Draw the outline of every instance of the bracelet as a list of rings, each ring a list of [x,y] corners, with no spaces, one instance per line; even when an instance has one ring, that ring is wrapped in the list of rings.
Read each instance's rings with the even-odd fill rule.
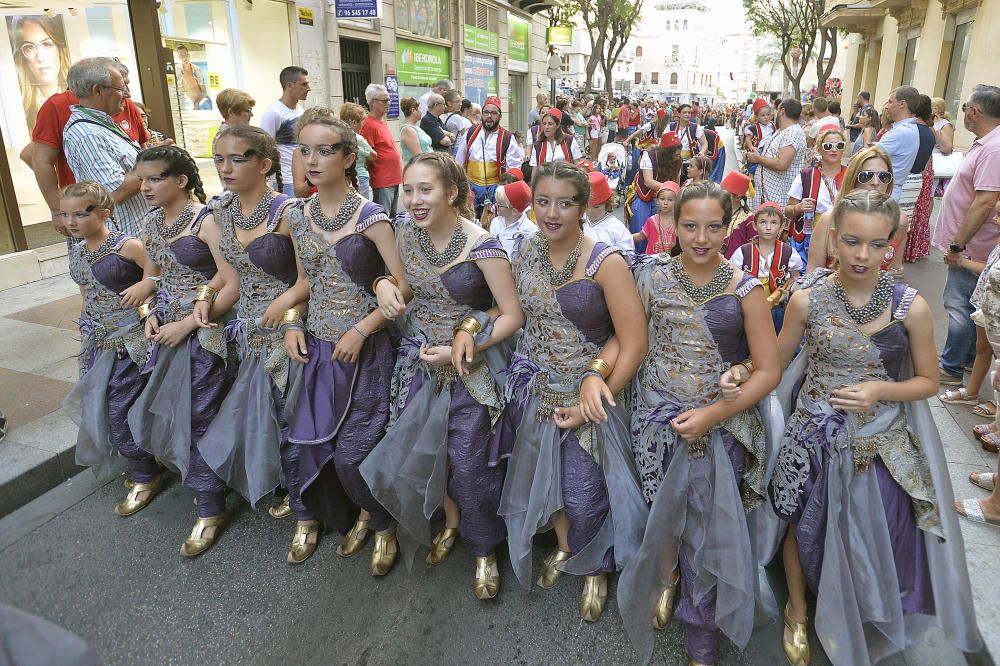
[[[749,358],[738,362],[736,365],[742,365],[748,372],[752,374],[754,369],[754,365],[753,364],[752,359]]]
[[[387,276],[383,275],[378,277],[373,281],[372,286],[372,291],[375,292],[379,283],[384,280],[387,280],[393,284],[393,285],[398,287],[399,283],[397,279],[393,276],[389,275]]]
[[[197,288],[194,300],[196,302],[212,302],[216,293],[215,289],[208,285],[202,285]]]
[[[594,358],[589,364],[587,370],[590,371],[597,372],[605,381],[612,373],[612,369],[610,365],[601,358]]]
[[[463,320],[461,324],[453,330],[455,334],[460,330],[467,332],[474,338],[482,330],[482,326],[476,318],[470,316]]]
[[[146,279],[153,281],[155,285],[156,284],[160,281],[160,277],[158,276],[147,276]]]
[[[136,308],[140,321],[145,320],[151,313],[151,307],[149,303],[144,303]]]
[[[357,325],[353,325],[352,327],[354,331],[355,331],[365,339],[367,340],[369,338],[369,334],[367,334],[358,327]]]
[[[586,378],[591,376],[601,378],[603,382],[606,378],[599,372],[595,370],[588,370],[582,375],[581,382],[582,387],[583,382]]]
[[[301,313],[296,308],[292,308],[285,311],[282,317],[282,323],[293,324],[298,323],[301,319]]]

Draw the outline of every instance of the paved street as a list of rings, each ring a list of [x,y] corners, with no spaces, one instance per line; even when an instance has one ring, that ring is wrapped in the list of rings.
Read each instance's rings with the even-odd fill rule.
[[[612,596],[602,619],[596,625],[580,621],[578,607],[581,580],[567,576],[551,591],[519,589],[504,556],[502,560],[503,588],[497,601],[482,603],[472,596],[473,561],[467,546],[460,544],[449,561],[435,569],[419,560],[410,575],[401,564],[384,580],[371,579],[368,569],[369,548],[352,560],[335,555],[336,535],[325,538],[313,558],[298,568],[284,563],[293,528],[292,521],[277,521],[230,496],[229,507],[236,516],[213,549],[195,560],[182,559],[177,552],[195,517],[190,492],[175,482],[148,508],[129,519],[113,516],[112,507],[126,492],[120,475],[100,482],[86,471],[0,520],[0,601],[33,612],[76,632],[95,647],[103,664],[163,663],[342,664],[630,663],[634,658]],[[31,374],[62,383],[40,393],[62,392],[66,362],[61,341],[54,335],[0,347],[0,367],[23,374],[0,377],[0,398],[4,405],[21,404],[21,392],[31,385]],[[994,587],[992,568],[1000,558],[1000,530],[963,523],[980,626],[993,650],[1000,650],[999,606],[987,595]],[[964,480],[969,471],[995,468],[996,457],[984,453],[967,433],[975,420],[967,407],[949,410],[932,400],[958,497],[984,494]],[[11,449],[64,445],[72,432],[60,410],[47,409],[42,417],[27,412],[0,447],[0,468]],[[778,624],[758,630],[744,652],[725,644],[720,664],[784,664]],[[939,346],[943,340],[944,316],[940,301],[944,272],[939,258],[906,267],[908,279],[927,296],[935,312]],[[927,642],[886,664],[964,664],[962,655],[931,634]],[[675,623],[659,635],[653,663],[685,664],[680,627]],[[10,304],[8,292],[0,292],[0,330],[13,331],[20,312],[31,308],[35,320],[42,317],[31,301]],[[770,572],[779,602],[785,601],[780,567]],[[71,292],[64,284],[57,290],[63,309],[71,307]],[[828,663],[814,642],[814,664]],[[68,313],[47,315],[56,328]],[[537,567],[546,550],[540,544],[535,553]],[[986,655],[971,663],[992,663]],[[40,334],[41,328],[19,333]]]

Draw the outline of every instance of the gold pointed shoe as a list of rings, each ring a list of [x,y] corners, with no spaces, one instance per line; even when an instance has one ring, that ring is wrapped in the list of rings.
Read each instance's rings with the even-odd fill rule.
[[[190,535],[184,542],[180,549],[180,554],[185,557],[194,557],[206,551],[214,544],[220,533],[223,526],[226,522],[226,513],[217,516],[197,519]],[[205,532],[211,528],[216,528],[211,537],[205,536]]]
[[[371,573],[373,577],[379,577],[387,575],[393,567],[398,557],[399,551],[395,532],[387,534],[375,533],[374,547],[371,560]]]
[[[268,512],[274,519],[283,519],[292,515],[293,511],[289,505],[289,497],[287,494],[279,505],[269,507]]]
[[[318,521],[312,521],[307,525],[297,524],[290,549],[287,556],[288,563],[293,564],[300,564],[307,560],[315,551],[318,545],[320,528]],[[309,537],[315,534],[315,540],[310,542]]]
[[[584,582],[584,586],[580,604],[581,615],[584,620],[592,622],[596,622],[600,617],[603,612],[606,603],[607,595],[607,577],[605,573],[592,576],[586,576]]]
[[[458,528],[444,528],[436,537],[433,542],[431,548],[426,557],[426,562],[433,566],[439,565],[448,559],[453,549],[458,536]]]
[[[556,548],[545,559],[536,584],[544,589],[548,589],[554,586],[562,576],[563,572],[557,566],[571,557],[571,553]]]
[[[370,521],[358,519],[337,548],[337,554],[346,558],[350,557],[358,553],[363,547],[371,533],[369,526]]]
[[[149,505],[154,498],[163,488],[165,479],[163,473],[151,481],[141,483],[135,482],[130,488],[125,498],[116,506],[114,510],[117,515],[125,517],[133,515],[144,508]],[[139,498],[144,495],[142,499]]]
[[[809,666],[811,657],[810,647],[808,639],[808,621],[800,623],[791,620],[788,613],[788,605],[786,604],[784,615],[784,624],[792,633],[792,641],[787,641],[782,637],[783,646],[786,658],[791,666]]]
[[[678,588],[679,576],[675,571],[673,581],[664,591],[661,595],[658,601],[655,609],[653,622],[654,628],[658,630],[662,629],[669,623],[672,618],[674,607],[674,600]]]
[[[476,597],[481,600],[487,600],[495,598],[499,592],[500,584],[500,577],[497,565],[497,559],[495,554],[492,553],[486,557],[476,557],[476,574],[474,584],[474,589]]]

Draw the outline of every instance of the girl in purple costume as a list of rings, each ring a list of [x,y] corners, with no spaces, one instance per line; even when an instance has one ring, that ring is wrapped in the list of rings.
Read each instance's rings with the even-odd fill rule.
[[[225,326],[224,336],[237,344],[240,366],[238,377],[198,446],[206,462],[230,486],[238,490],[253,505],[281,484],[289,489],[289,504],[299,519],[287,558],[289,564],[303,563],[316,549],[321,525],[312,511],[303,504],[299,491],[300,483],[298,447],[288,444],[285,405],[290,382],[289,363],[278,326],[299,303],[293,287],[298,276],[287,214],[294,201],[283,194],[276,194],[267,186],[267,177],[278,170],[280,161],[274,139],[258,128],[250,126],[231,126],[221,132],[215,147],[214,161],[227,192],[211,202],[212,219],[202,227],[202,236],[210,247],[219,272],[209,285],[224,284],[226,289],[234,287],[224,277],[232,274],[239,295],[235,318]],[[197,301],[195,313],[196,321],[207,323],[220,314],[210,299]]]
[[[591,191],[585,170],[566,162],[551,162],[538,167],[534,180],[533,203],[540,231],[522,241],[512,260],[517,290],[527,318],[507,375],[504,412],[494,437],[490,464],[510,457],[499,511],[507,523],[511,563],[523,587],[530,588],[532,539],[540,531],[554,528],[559,546],[546,558],[537,585],[552,588],[564,571],[585,575],[580,608],[583,619],[595,621],[602,615],[607,595],[607,573],[629,561],[637,548],[647,515],[631,456],[626,414],[615,404],[646,352],[645,321],[628,265],[619,251],[584,235],[582,226]],[[613,372],[593,360],[616,332],[619,352]],[[457,364],[471,356],[469,332],[458,332],[454,349]],[[580,385],[593,398],[594,414],[586,414]],[[609,401],[607,413],[602,406],[602,397]],[[594,364],[604,372],[587,371]]]
[[[836,271],[818,269],[791,298],[778,344],[782,362],[789,365],[778,392],[790,415],[768,493],[778,517],[790,523],[784,546],[784,564],[790,597],[785,612],[784,650],[791,664],[808,664],[806,584],[816,593],[815,630],[824,649],[833,663],[869,664],[900,651],[921,638],[929,625],[938,624],[948,639],[965,652],[976,652],[981,645],[972,605],[961,533],[950,507],[954,499],[941,445],[925,400],[936,392],[939,374],[930,309],[916,291],[879,269],[898,227],[899,205],[880,192],[854,192],[840,199],[833,210],[830,240],[841,260]],[[805,344],[800,354],[795,355],[804,334]],[[793,401],[793,388],[802,384]]]
[[[434,566],[447,560],[459,535],[471,543],[476,562],[474,592],[479,599],[495,598],[500,584],[494,549],[505,537],[504,523],[497,514],[502,484],[502,470],[488,465],[490,432],[503,407],[490,364],[479,360],[460,375],[452,365],[452,339],[457,326],[483,327],[481,349],[502,341],[520,328],[523,319],[507,257],[498,240],[472,221],[466,172],[446,153],[426,153],[412,157],[404,171],[403,198],[407,212],[397,217],[397,246],[406,269],[405,280],[413,292],[413,301],[404,305],[405,285],[397,279],[380,280],[376,288],[380,309],[388,319],[399,320],[403,335],[393,378],[389,431],[360,467],[373,495],[399,522],[402,551],[409,567],[413,558],[413,540],[431,547],[426,561]],[[431,518],[443,505],[446,526],[431,543]],[[495,304],[500,314],[492,322],[466,320],[470,311],[483,313]]]
[[[678,245],[672,257],[665,253],[649,257],[634,268],[640,296],[647,312],[650,351],[633,381],[632,429],[635,457],[651,512],[639,552],[621,576],[617,593],[625,626],[643,662],[650,660],[654,644],[653,628],[663,628],[674,614],[673,601],[679,584],[681,594],[675,616],[685,625],[685,650],[693,664],[716,664],[720,631],[740,647],[745,647],[753,630],[756,612],[770,596],[762,587],[752,516],[765,500],[766,444],[763,419],[757,405],[778,382],[780,375],[769,306],[757,280],[728,263],[722,253],[731,214],[729,194],[712,181],[703,181],[684,187],[674,210]],[[720,375],[733,364],[745,360],[751,351],[758,370],[735,401],[721,400]]]
[[[72,246],[69,257],[71,278],[80,286],[83,302],[80,324],[82,351],[80,357],[80,380],[64,401],[64,409],[80,428],[76,448],[76,464],[93,467],[99,476],[108,469],[111,457],[117,454],[126,457],[129,466],[128,495],[114,509],[119,516],[132,515],[148,505],[163,488],[164,476],[152,456],[137,445],[128,426],[127,412],[144,388],[146,378],[140,372],[149,357],[149,345],[144,337],[138,310],[152,295],[154,282],[145,278],[153,275],[155,268],[138,240],[106,228],[115,202],[103,186],[91,181],[81,181],[61,191],[61,214],[67,230],[78,242]]]
[[[298,299],[309,301],[309,315],[301,324],[285,324],[285,349],[292,360],[304,364],[303,381],[290,423],[289,441],[299,447],[301,492],[308,494],[330,462],[351,501],[363,510],[337,551],[347,558],[359,552],[372,532],[376,534],[371,563],[372,576],[383,576],[391,570],[398,553],[392,516],[374,499],[358,467],[385,434],[395,350],[373,292],[373,282],[387,271],[402,283],[405,274],[396,248],[392,226],[383,208],[357,193],[357,144],[353,130],[325,107],[314,107],[298,120],[298,149],[310,181],[318,192],[290,211],[291,232],[299,264]]]
[[[231,385],[235,367],[227,371],[228,349],[219,327],[202,327],[195,321],[193,310],[197,287],[214,278],[218,271],[207,243],[200,237],[209,209],[192,200],[192,193],[203,205],[206,199],[196,164],[187,152],[176,146],[161,146],[142,150],[137,159],[136,171],[142,183],[141,192],[152,208],[143,222],[143,241],[147,252],[160,271],[154,308],[145,319],[145,336],[154,343],[150,360],[143,372],[149,376],[145,389],[128,413],[129,423],[137,444],[179,473],[184,485],[195,492],[197,519],[191,533],[179,549],[183,556],[194,557],[213,545],[226,520],[223,480],[205,463],[197,444],[214,418]],[[237,289],[225,290],[215,304],[218,312],[225,312],[236,302]],[[234,274],[228,282],[238,284]]]

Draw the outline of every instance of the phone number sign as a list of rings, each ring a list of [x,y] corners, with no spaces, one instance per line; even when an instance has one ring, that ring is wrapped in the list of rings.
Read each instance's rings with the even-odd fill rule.
[[[336,18],[381,18],[381,0],[333,0],[332,4],[334,5]]]

